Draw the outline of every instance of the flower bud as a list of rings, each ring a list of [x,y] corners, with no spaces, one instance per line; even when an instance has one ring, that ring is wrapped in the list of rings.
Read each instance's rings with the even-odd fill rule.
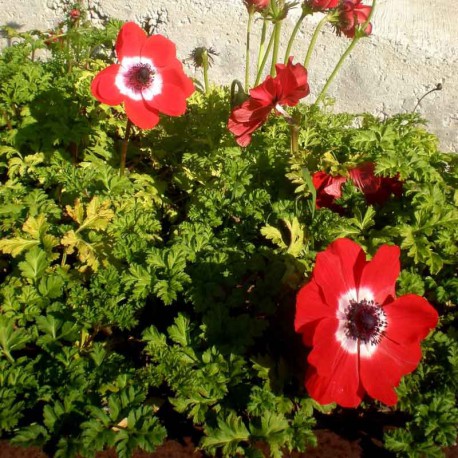
[[[208,67],[212,65],[214,61],[213,56],[218,56],[218,54],[212,47],[208,48],[204,47],[195,47],[192,51],[188,58],[186,60],[192,62],[195,68],[202,68],[205,64],[206,59],[208,63]]]
[[[81,15],[81,11],[78,9],[75,8],[71,10],[69,15],[71,20],[75,21],[79,19]]]
[[[367,21],[370,15],[372,7],[362,4],[362,0],[342,0],[336,11],[337,13],[335,17],[331,22],[333,22],[339,35],[342,33],[349,38],[353,38],[357,34],[360,36],[365,36],[370,35],[372,31],[372,26],[369,22],[362,31],[362,27]]]
[[[243,0],[246,6],[249,11],[252,9],[256,10],[256,11],[260,12],[265,9],[269,6],[270,0]]]

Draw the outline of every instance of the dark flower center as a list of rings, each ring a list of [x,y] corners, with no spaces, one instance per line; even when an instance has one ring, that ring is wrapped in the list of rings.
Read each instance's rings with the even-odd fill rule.
[[[130,88],[137,92],[140,92],[144,89],[150,87],[154,80],[155,73],[151,66],[144,63],[140,63],[133,66],[128,72],[126,76],[126,85]]]
[[[347,320],[345,332],[346,336],[372,345],[375,345],[379,343],[384,334],[387,322],[385,313],[379,305],[373,301],[368,301],[365,299],[358,302],[350,299],[350,305],[346,308],[345,313],[346,320]]]

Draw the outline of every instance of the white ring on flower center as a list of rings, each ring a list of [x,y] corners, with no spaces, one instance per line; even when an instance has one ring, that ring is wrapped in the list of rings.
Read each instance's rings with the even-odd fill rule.
[[[350,301],[359,302],[365,300],[369,302],[375,300],[373,292],[368,288],[362,287],[358,289],[353,288],[349,290],[339,298],[336,316],[339,322],[335,337],[345,351],[350,354],[354,355],[358,353],[358,340],[347,336],[347,325],[346,310],[350,305]],[[370,344],[370,342],[366,343],[359,341],[359,353],[361,358],[370,358],[377,349],[377,345]]]
[[[150,59],[143,57],[137,56],[135,57],[124,57],[120,64],[120,68],[115,79],[115,86],[119,89],[120,93],[135,101],[139,101],[143,99],[150,102],[154,97],[162,92],[163,81],[161,75],[160,75]],[[151,84],[140,91],[128,86],[126,83],[129,79],[129,73],[131,72],[132,68],[141,65],[146,65],[154,76]]]

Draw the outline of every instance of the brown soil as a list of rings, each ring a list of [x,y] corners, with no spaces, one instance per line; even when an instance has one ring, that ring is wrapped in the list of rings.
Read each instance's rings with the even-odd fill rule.
[[[303,454],[296,453],[285,455],[285,458],[299,458],[303,457],[312,458],[353,458],[361,457],[362,450],[356,441],[351,441],[340,438],[338,435],[330,431],[323,430],[317,432],[318,442],[318,447],[312,449],[308,452]],[[203,454],[196,450],[190,438],[186,438],[182,443],[172,440],[167,441],[157,449],[155,453],[150,454],[142,452],[135,453],[133,458],[204,458]],[[48,458],[45,454],[37,448],[28,448],[14,447],[3,441],[0,444],[0,458]],[[97,458],[116,458],[114,451],[107,451],[97,454]]]
[[[316,432],[318,440],[318,446],[309,450],[304,453],[293,452],[292,454],[285,454],[283,458],[382,458],[395,456],[379,448],[381,444],[374,442],[371,451],[367,451],[368,445],[363,443],[364,439],[349,440],[344,438],[329,430],[319,430]],[[190,438],[185,438],[182,443],[172,440],[168,440],[153,453],[136,452],[132,458],[204,458],[204,455],[196,449]],[[48,458],[40,449],[32,447],[28,448],[15,447],[11,446],[5,441],[0,441],[0,458]],[[444,451],[446,458],[458,458],[458,446],[453,446]],[[115,452],[111,450],[96,454],[96,458],[116,458]]]

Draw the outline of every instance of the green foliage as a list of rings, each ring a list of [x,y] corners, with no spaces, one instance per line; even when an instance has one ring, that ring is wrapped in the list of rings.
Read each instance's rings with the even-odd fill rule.
[[[409,416],[404,425],[386,434],[386,448],[405,456],[439,456],[441,448],[455,443],[458,418],[455,398],[458,375],[456,316],[458,298],[457,257],[457,228],[456,157],[439,152],[436,138],[424,130],[417,115],[403,114],[381,121],[370,115],[331,114],[305,105],[295,109],[302,122],[297,153],[290,154],[288,125],[274,114],[245,150],[237,147],[228,131],[229,89],[215,87],[207,94],[196,92],[188,101],[187,115],[176,118],[163,117],[157,128],[143,133],[134,128],[128,148],[126,175],[118,175],[119,153],[126,129],[123,108],[98,104],[89,93],[93,76],[111,60],[108,55],[120,24],[114,21],[97,30],[82,19],[78,26],[68,20],[58,41],[46,44],[49,35],[37,33],[21,34],[19,44],[5,49],[0,57],[0,276],[0,429],[2,437],[21,445],[37,444],[54,457],[88,456],[112,446],[120,457],[129,457],[137,447],[151,453],[173,431],[178,421],[200,437],[200,447],[211,456],[261,456],[259,443],[275,458],[292,451],[304,451],[317,442],[313,432],[321,415],[335,415],[335,405],[321,406],[308,398],[303,385],[307,354],[293,330],[295,293],[311,274],[316,254],[337,237],[351,237],[372,254],[384,243],[400,245],[403,265],[396,292],[424,295],[441,313],[442,328],[425,342],[423,363],[399,387],[398,413]],[[343,213],[315,208],[316,194],[309,175],[318,170],[345,175],[351,167],[373,160],[378,175],[401,178],[404,192],[400,198],[391,197],[384,206],[367,204],[360,191],[348,181],[338,202]],[[50,57],[46,62],[37,60],[34,51],[49,45]],[[383,416],[386,410],[372,405]]]
[[[398,390],[400,397],[400,408],[411,414],[411,420],[407,422],[405,426],[387,434],[386,439],[386,447],[401,456],[413,457],[430,456],[442,457],[441,447],[454,445],[456,441],[458,418],[458,408],[456,404],[456,394],[458,387],[458,344],[455,335],[437,332],[425,342],[424,351],[427,357],[417,370],[413,376],[404,378]]]

